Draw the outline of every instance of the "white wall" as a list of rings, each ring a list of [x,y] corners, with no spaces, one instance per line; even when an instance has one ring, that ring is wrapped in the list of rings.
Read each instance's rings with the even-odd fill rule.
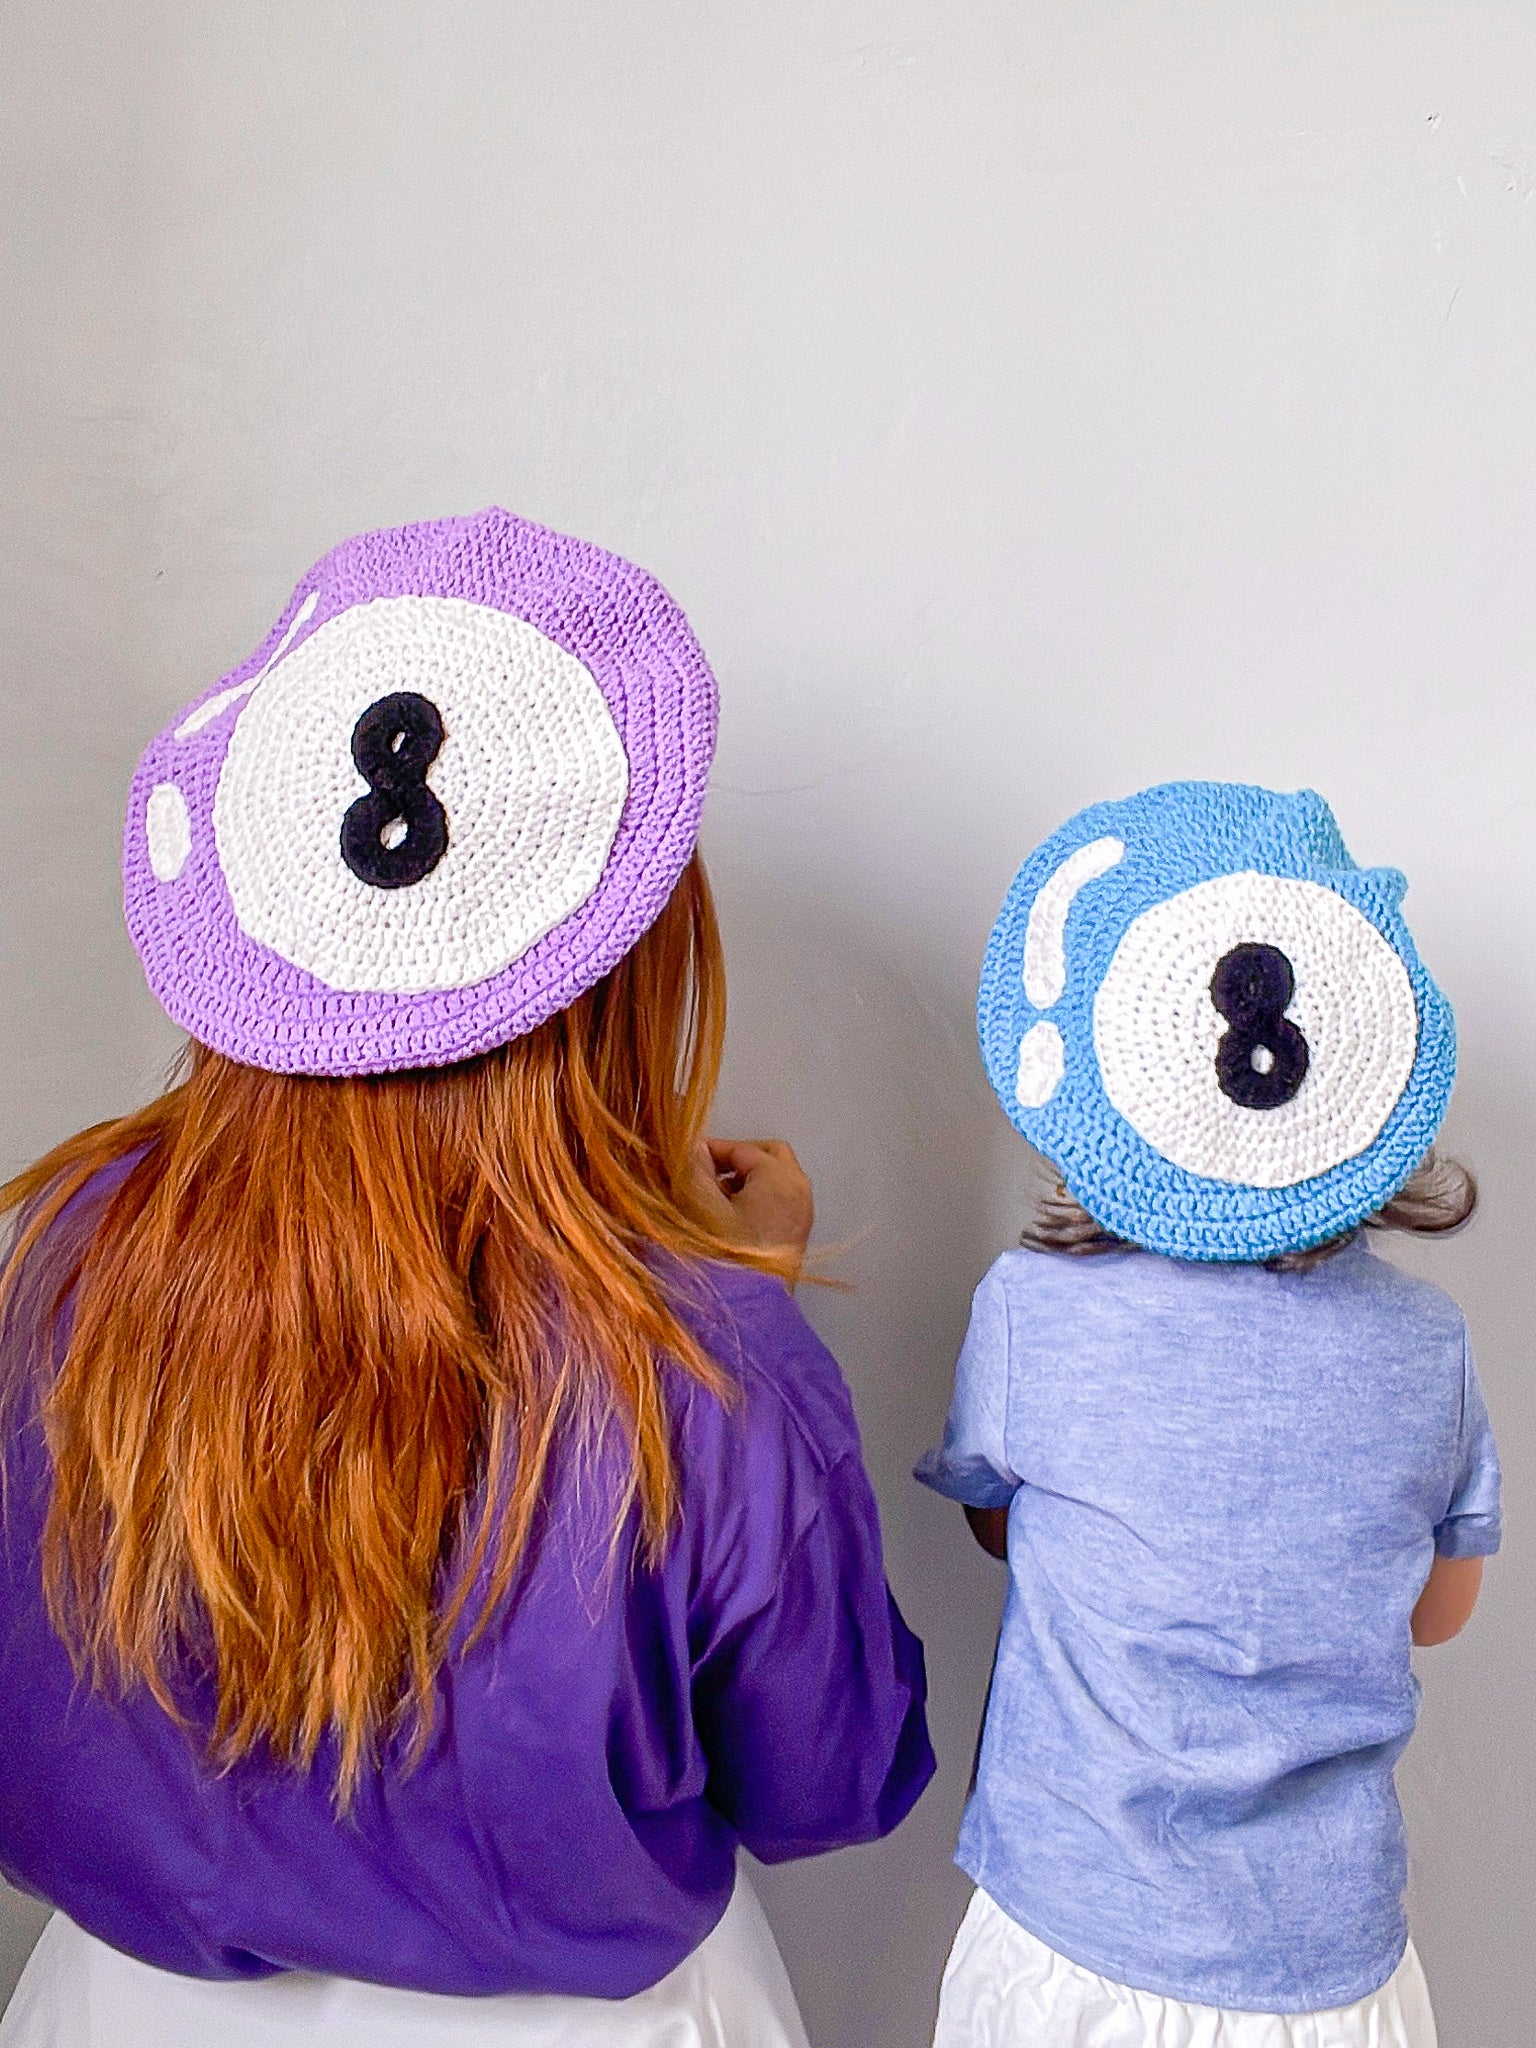
[[[1404,865],[1420,943],[1461,1010],[1466,1058],[1450,1136],[1483,1173],[1487,1214],[1464,1241],[1413,1255],[1468,1304],[1509,1468],[1512,1537],[1468,1638],[1425,1659],[1426,1718],[1403,1776],[1418,1861],[1414,1913],[1451,2048],[1523,2041],[1536,1865],[1531,1494],[1536,1407],[1527,1366],[1533,1133],[1532,477],[1536,472],[1536,10],[1528,5],[1037,0],[631,0],[271,0],[249,7],[58,0],[5,10],[3,519],[6,884],[0,910],[6,1161],[142,1096],[174,1042],[140,983],[115,906],[118,803],[137,747],[172,708],[249,650],[308,561],[356,528],[499,502],[639,556],[684,600],[723,680],[726,719],[706,838],[728,920],[736,1022],[724,1120],[791,1134],[817,1175],[826,1236],[846,1241],[856,1292],[811,1303],[850,1371],[885,1509],[893,1580],[928,1643],[942,1779],[892,1844],[773,1876],[767,1893],[821,2048],[918,2048],[964,1885],[948,1866],[998,1604],[997,1575],[905,1471],[938,1426],[969,1286],[1016,1229],[1027,1162],[982,1083],[969,1011],[983,935],[1017,858],[1079,803],[1185,773],[1321,786],[1361,858]],[[12,1965],[34,1920],[15,1907]]]

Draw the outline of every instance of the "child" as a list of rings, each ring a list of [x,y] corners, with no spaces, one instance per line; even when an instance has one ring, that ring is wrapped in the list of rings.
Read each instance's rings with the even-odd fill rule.
[[[179,1084],[151,1107],[68,1140],[6,1191],[21,1216],[0,1321],[8,1511],[0,1560],[0,1870],[57,1908],[0,2031],[5,2048],[247,2048],[293,2042],[804,2046],[791,1991],[737,1850],[778,1861],[884,1835],[931,1776],[921,1652],[890,1600],[847,1388],[789,1298],[811,1221],[811,1192],[787,1147],[701,1142],[723,1033],[723,957],[695,837],[715,735],[715,684],[680,612],[643,571],[496,510],[350,540],[307,575],[265,646],[151,744],[132,787],[125,838],[126,916],[154,990],[195,1043]]]
[[[1409,1643],[1445,1640],[1465,1622],[1499,1534],[1498,1465],[1460,1311],[1444,1294],[1375,1257],[1360,1227],[1452,1228],[1473,1206],[1469,1177],[1430,1152],[1451,1090],[1455,1041],[1449,1007],[1421,965],[1399,911],[1402,876],[1355,867],[1322,800],[1225,785],[1182,783],[1084,811],[1030,858],[1014,883],[989,944],[978,1006],[983,1055],[1004,1109],[1062,1176],[1026,1246],[999,1259],[978,1290],[943,1446],[918,1467],[922,1480],[965,1505],[978,1537],[1010,1566],[997,1663],[958,1859],[978,1886],[944,1974],[938,2048],[1433,2048],[1434,2020],[1404,1920],[1405,1842],[1391,1774],[1416,1717]]]

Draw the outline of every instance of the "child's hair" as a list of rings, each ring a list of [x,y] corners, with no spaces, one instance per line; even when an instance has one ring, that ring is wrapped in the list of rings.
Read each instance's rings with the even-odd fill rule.
[[[1477,1184],[1470,1170],[1431,1149],[1399,1192],[1368,1220],[1365,1226],[1434,1235],[1453,1231],[1469,1220],[1477,1204]],[[1040,1200],[1020,1239],[1027,1248],[1086,1255],[1129,1248],[1126,1241],[1103,1229],[1058,1181]],[[1299,1271],[1325,1261],[1354,1239],[1359,1230],[1351,1230],[1321,1244],[1264,1261],[1268,1271]]]
[[[21,1210],[0,1306],[7,1357],[40,1361],[39,1407],[53,1474],[41,1564],[52,1622],[96,1685],[141,1683],[175,1713],[177,1673],[190,1658],[215,1676],[214,1753],[226,1763],[262,1746],[302,1767],[333,1734],[338,1797],[345,1803],[382,1735],[409,1723],[419,1745],[430,1724],[435,1676],[460,1621],[471,1641],[515,1581],[559,1439],[592,1444],[613,1424],[627,1450],[627,1481],[614,1508],[614,1541],[632,1512],[653,1554],[678,1504],[661,1361],[724,1399],[730,1383],[680,1319],[655,1253],[788,1270],[779,1259],[723,1241],[690,1194],[693,1155],[715,1085],[724,1026],[724,964],[707,879],[696,855],[659,918],[606,980],[529,1034],[462,1065],[364,1078],[298,1078],[258,1070],[194,1046],[181,1081],[144,1110],[74,1136],[0,1190],[0,1208]],[[142,1154],[56,1271],[38,1249],[68,1201],[105,1165]],[[49,1331],[71,1287],[74,1317],[61,1361]]]

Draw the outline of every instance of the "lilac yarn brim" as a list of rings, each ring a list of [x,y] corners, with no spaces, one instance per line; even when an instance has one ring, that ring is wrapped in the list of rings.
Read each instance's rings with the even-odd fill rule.
[[[402,595],[458,597],[513,612],[585,664],[601,689],[627,756],[630,784],[601,880],[580,908],[499,973],[463,989],[412,994],[337,991],[251,938],[240,928],[215,850],[212,817],[219,772],[240,707],[235,705],[183,740],[174,736],[187,710],[149,745],[133,779],[124,843],[124,905],[128,927],[154,992],[172,1019],[198,1041],[243,1063],[281,1072],[342,1075],[436,1066],[474,1056],[529,1031],[565,1007],[615,967],[664,907],[695,846],[716,731],[718,698],[712,673],[679,608],[651,575],[600,548],[492,508],[477,515],[367,533],[342,543],[310,570],[264,643],[199,703],[258,674],[312,592],[318,600],[292,647],[353,604]],[[192,850],[176,880],[163,883],[151,870],[144,825],[148,793],[161,781],[175,781],[191,815]]]

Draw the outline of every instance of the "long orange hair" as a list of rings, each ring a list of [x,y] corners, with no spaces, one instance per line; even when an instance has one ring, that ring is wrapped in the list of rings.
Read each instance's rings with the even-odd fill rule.
[[[43,1362],[39,1407],[53,1474],[41,1565],[52,1623],[98,1686],[143,1684],[174,1713],[177,1671],[201,1658],[217,1681],[213,1754],[228,1762],[262,1745],[300,1767],[333,1735],[343,1803],[384,1735],[410,1721],[420,1742],[431,1724],[435,1676],[461,1621],[470,1640],[512,1590],[559,1440],[620,1429],[629,1472],[612,1512],[615,1539],[634,1512],[642,1545],[659,1547],[678,1505],[661,1361],[726,1399],[727,1380],[676,1313],[653,1253],[783,1268],[773,1257],[723,1240],[693,1195],[693,1157],[717,1077],[724,1023],[724,963],[707,881],[697,855],[656,923],[607,979],[546,1024],[494,1052],[450,1068],[368,1078],[275,1076],[193,1046],[182,1080],[145,1109],[72,1137],[0,1190],[0,1208],[22,1211],[0,1303],[8,1351]],[[61,1363],[41,1327],[20,1343],[21,1276],[65,1204],[104,1166],[142,1150],[67,1270],[49,1277],[41,1321],[49,1324],[73,1287],[73,1318]]]

